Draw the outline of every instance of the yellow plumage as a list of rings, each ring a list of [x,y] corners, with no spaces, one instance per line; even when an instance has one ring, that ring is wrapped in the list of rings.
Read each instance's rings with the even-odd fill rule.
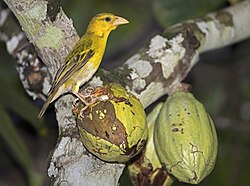
[[[71,92],[75,95],[81,99],[81,95],[78,93],[79,87],[88,81],[92,77],[99,67],[106,47],[106,43],[109,35],[112,30],[116,29],[117,26],[128,23],[126,19],[114,15],[109,13],[104,13],[100,14],[97,14],[90,22],[86,32],[81,38],[70,52],[66,58],[64,62],[58,71],[52,84],[52,86],[48,94],[48,98],[47,99],[42,107],[38,117],[41,118],[44,113],[51,102],[52,102],[65,92]]]

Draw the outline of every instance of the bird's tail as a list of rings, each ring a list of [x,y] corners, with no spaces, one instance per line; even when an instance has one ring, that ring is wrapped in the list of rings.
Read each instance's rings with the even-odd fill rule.
[[[38,118],[41,118],[45,112],[49,105],[53,100],[53,99],[55,96],[55,95],[53,92],[51,95],[50,93],[47,99],[44,103],[39,113]]]

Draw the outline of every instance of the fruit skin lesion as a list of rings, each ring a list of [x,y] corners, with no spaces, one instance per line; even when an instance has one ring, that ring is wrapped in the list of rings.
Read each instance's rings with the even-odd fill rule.
[[[86,116],[87,115],[92,115],[91,119],[88,117],[83,118],[81,124],[80,122],[80,127],[84,129],[87,132],[96,137],[100,137],[100,138],[108,141],[113,144],[114,144],[119,147],[122,143],[127,142],[127,138],[126,140],[127,135],[126,130],[124,126],[121,122],[115,115],[114,107],[112,103],[109,101],[105,101],[107,102],[101,102],[91,108],[91,111],[89,107],[84,111]],[[104,112],[103,108],[105,108],[105,109],[108,114],[104,114]],[[112,130],[113,126],[115,126],[117,130]]]
[[[196,147],[197,149],[196,145],[195,147],[192,143],[189,143],[191,146],[191,153],[193,153],[193,158],[194,166],[190,167],[189,165],[185,163],[185,158],[183,150],[183,146],[184,145],[180,144],[181,154],[181,159],[177,161],[174,165],[170,166],[169,173],[174,172],[174,168],[175,170],[177,166],[181,169],[186,170],[186,173],[189,172],[188,181],[190,182],[197,181],[198,179],[196,168],[196,164],[195,166],[196,161],[195,158],[196,160],[194,153],[201,152],[202,154],[202,152],[197,150],[193,151],[192,150],[192,149]]]
[[[87,101],[96,100],[87,106],[80,102],[74,106],[73,112],[76,116],[78,129],[83,143],[87,149],[102,160],[112,162],[125,162],[140,152],[146,141],[147,135],[146,115],[142,106],[138,99],[130,93],[126,92],[124,88],[117,84],[109,84],[102,87],[97,87],[90,91],[86,92]],[[108,99],[98,99],[104,96]]]
[[[173,123],[172,122],[171,127],[172,132],[176,133],[174,132],[181,132],[179,133],[184,134],[184,130],[183,125],[182,123]]]

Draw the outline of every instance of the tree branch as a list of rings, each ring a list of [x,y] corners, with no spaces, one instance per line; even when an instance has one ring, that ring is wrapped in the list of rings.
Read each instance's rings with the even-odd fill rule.
[[[250,36],[250,23],[248,19],[250,16],[250,1],[244,1],[226,9],[210,14],[199,19],[184,22],[173,26],[165,31],[162,36],[158,35],[151,39],[149,45],[139,51],[128,60],[120,67],[111,71],[100,70],[98,74],[92,80],[89,84],[93,86],[101,85],[105,82],[114,81],[120,83],[139,98],[145,108],[164,94],[169,94],[180,86],[180,82],[185,78],[188,73],[198,60],[199,53],[214,49],[238,42]],[[121,173],[124,167],[124,165],[104,163],[88,153],[82,145],[76,127],[74,117],[71,110],[72,106],[73,96],[67,95],[58,100],[56,104],[58,122],[60,135],[52,157],[48,171],[49,176],[54,179],[55,185],[61,183],[85,185],[117,185]],[[63,60],[78,38],[71,20],[67,18],[61,9],[57,14],[49,14],[50,6],[47,1],[39,0],[22,1],[16,0],[4,0],[8,5],[19,21],[23,29],[26,33],[30,41],[35,47],[39,56],[44,62],[48,68],[49,72],[53,76]],[[50,85],[45,75],[44,77],[43,90],[48,90]]]
[[[127,60],[123,66],[115,71],[119,71],[123,74],[127,72],[121,82],[130,91],[140,98],[142,104],[146,107],[165,94],[170,94],[176,87],[180,86],[180,82],[184,79],[193,66],[195,65],[199,58],[199,53],[229,45],[250,37],[250,29],[249,31],[250,22],[247,17],[250,16],[250,1],[243,1],[243,2],[223,10],[210,14],[198,19],[188,21],[172,26],[164,32],[162,36],[158,35],[151,39],[149,46],[143,49]],[[112,77],[112,72],[106,73],[105,77]]]
[[[6,48],[9,54],[15,58],[17,63],[16,66],[21,81],[27,93],[34,99],[40,98],[44,100],[46,95],[42,92],[44,79],[50,81],[50,77],[46,67],[39,58],[36,53],[33,45],[29,43],[24,33],[21,29],[19,24],[18,24],[16,19],[9,9],[5,5],[2,1],[0,4],[0,41],[6,42]]]

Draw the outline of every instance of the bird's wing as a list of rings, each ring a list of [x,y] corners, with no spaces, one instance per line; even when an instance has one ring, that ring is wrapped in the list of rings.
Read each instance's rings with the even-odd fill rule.
[[[91,47],[92,42],[85,42],[84,44],[82,43],[77,44],[75,48],[71,51],[67,57],[66,56],[65,62],[60,68],[57,73],[51,88],[50,93],[51,93],[55,90],[56,90],[67,80],[80,70],[89,60],[94,54],[94,50]]]

